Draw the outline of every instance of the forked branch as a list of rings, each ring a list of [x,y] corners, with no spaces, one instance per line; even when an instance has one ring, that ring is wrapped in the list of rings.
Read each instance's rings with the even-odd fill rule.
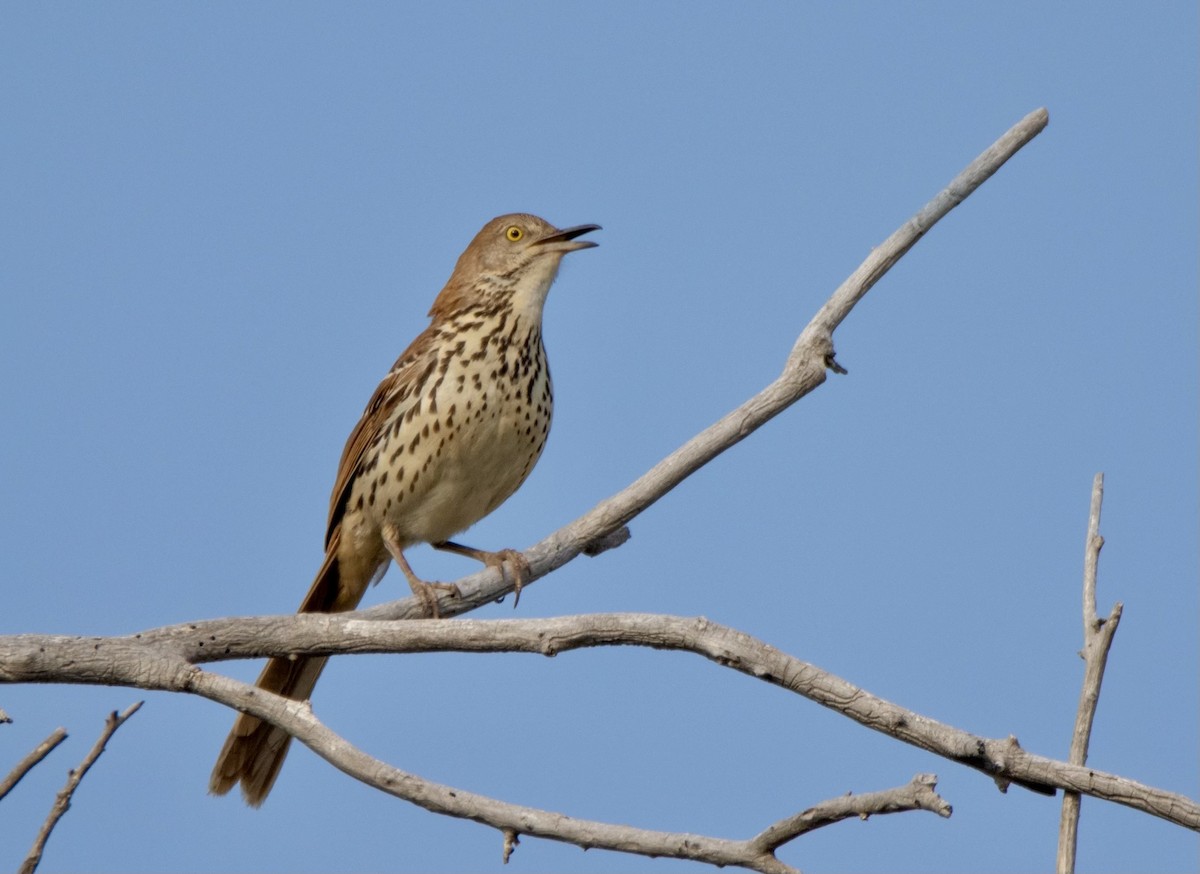
[[[735,866],[769,874],[800,874],[775,856],[777,848],[811,830],[849,818],[924,809],[948,818],[952,808],[934,792],[936,777],[920,774],[908,785],[881,792],[842,796],[777,822],[750,840],[733,840],[694,834],[665,832],[574,818],[555,812],[507,803],[482,795],[434,783],[375,759],[337,735],[317,719],[309,705],[288,700],[232,679],[193,669],[189,691],[253,714],[279,726],[343,772],[367,784],[436,813],[467,819],[490,826],[502,833],[504,858],[510,856],[519,836],[527,835],[576,845],[584,849],[603,849],[652,857],[678,858],[720,866]]]
[[[19,874],[32,874],[40,863],[46,843],[58,822],[70,807],[71,801],[83,778],[104,751],[107,743],[113,735],[143,704],[139,700],[121,713],[111,712],[106,720],[105,727],[96,742],[80,764],[69,772],[67,781],[62,790],[58,792],[54,803],[36,838],[29,853],[19,869]]]

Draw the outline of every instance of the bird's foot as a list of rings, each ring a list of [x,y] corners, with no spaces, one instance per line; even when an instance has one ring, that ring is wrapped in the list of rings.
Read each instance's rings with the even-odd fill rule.
[[[488,567],[498,568],[503,578],[506,574],[512,578],[514,590],[514,609],[516,609],[522,588],[530,573],[530,566],[522,553],[513,549],[506,548],[495,552],[487,552],[480,558]]]
[[[514,610],[518,604],[521,591],[530,574],[530,566],[522,553],[516,550],[507,548],[496,551],[489,551],[477,549],[449,541],[432,544],[436,549],[453,552],[473,558],[500,571],[502,578],[511,578],[514,589]]]
[[[430,618],[439,619],[441,618],[437,591],[448,592],[453,598],[461,598],[461,592],[455,584],[439,582],[427,582],[414,577],[409,579],[410,587],[417,598],[422,601]]]

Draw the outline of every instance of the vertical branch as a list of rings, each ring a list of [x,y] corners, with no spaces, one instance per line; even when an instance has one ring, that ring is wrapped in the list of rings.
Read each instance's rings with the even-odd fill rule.
[[[1104,479],[1102,472],[1094,477],[1085,550],[1082,608],[1083,617],[1084,645],[1080,655],[1085,661],[1085,672],[1068,760],[1071,764],[1086,765],[1090,737],[1109,649],[1118,626],[1123,607],[1122,602],[1117,602],[1106,620],[1099,619],[1096,606],[1096,584],[1099,554],[1104,543],[1099,531]],[[1080,793],[1065,791],[1063,800],[1056,865],[1057,874],[1073,874],[1075,867],[1080,801]]]

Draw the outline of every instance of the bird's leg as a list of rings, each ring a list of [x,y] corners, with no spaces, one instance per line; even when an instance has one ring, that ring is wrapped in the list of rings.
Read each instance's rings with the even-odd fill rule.
[[[489,567],[498,568],[503,578],[507,571],[511,576],[514,587],[514,610],[519,602],[520,593],[530,571],[529,564],[521,552],[508,548],[493,552],[473,548],[450,541],[431,544],[435,549],[452,552],[476,559]]]
[[[461,592],[455,584],[440,582],[428,582],[420,579],[411,568],[404,556],[398,532],[394,526],[389,524],[384,526],[382,533],[384,542],[393,559],[407,579],[413,592],[424,604],[431,618],[441,618],[436,590],[448,592],[454,597],[461,597]]]

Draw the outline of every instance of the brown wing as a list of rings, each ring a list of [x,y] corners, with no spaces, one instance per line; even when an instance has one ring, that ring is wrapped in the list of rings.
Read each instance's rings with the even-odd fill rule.
[[[341,521],[356,477],[362,468],[366,451],[390,421],[397,407],[416,394],[437,362],[432,324],[416,338],[399,358],[377,387],[344,447],[331,497],[325,544],[327,552]]]

